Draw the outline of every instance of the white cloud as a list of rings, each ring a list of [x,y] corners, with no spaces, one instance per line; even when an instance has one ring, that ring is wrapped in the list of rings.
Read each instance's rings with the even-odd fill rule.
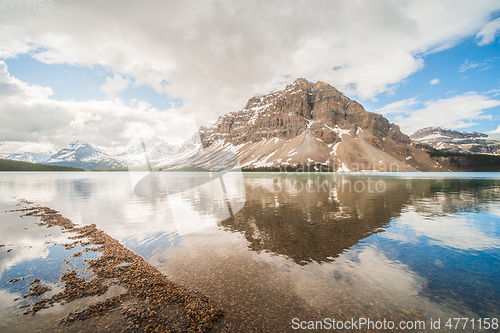
[[[500,18],[498,18],[488,23],[477,33],[476,38],[480,40],[476,43],[479,45],[485,45],[494,42],[494,41],[500,30]]]
[[[11,76],[5,63],[5,62],[0,60],[0,98],[4,101],[9,101],[16,100],[20,98],[29,98],[37,100],[40,99],[46,99],[53,94],[52,89],[48,87],[41,87],[30,85],[15,78]]]
[[[490,138],[497,140],[500,140],[500,124],[496,129],[486,132]]]
[[[50,242],[61,244],[67,243],[69,234],[65,233],[59,228],[51,228],[52,230],[37,226],[32,219],[28,218],[20,219],[22,212],[2,212],[2,222],[0,225],[0,231],[2,235],[2,244],[13,249],[12,253],[7,253],[4,249],[0,255],[0,277],[2,277],[3,273],[10,268],[24,262],[32,260],[38,260],[46,258],[49,254],[48,250]],[[53,197],[50,189],[40,189],[39,187],[35,190],[36,185],[28,181],[25,186],[32,189],[33,198],[36,198],[38,194],[45,195],[44,199]],[[3,187],[2,191],[7,191],[11,198],[19,194],[19,190],[7,189]],[[8,201],[16,201],[13,199],[1,203],[7,207],[12,207],[12,209],[20,209]]]
[[[432,85],[435,85],[439,83],[440,81],[441,80],[436,78],[430,81],[431,86]]]
[[[384,115],[393,114],[397,114],[406,113],[412,110],[415,105],[419,104],[415,97],[412,98],[399,101],[398,101],[388,104],[381,108],[374,111]]]
[[[2,143],[2,154],[31,151],[37,151],[58,150],[66,146],[72,141],[79,139],[92,143],[99,147],[107,147],[109,153],[115,153],[122,152],[127,142],[138,133],[132,130],[136,124],[140,124],[142,129],[149,128],[152,133],[163,122],[175,121],[178,111],[173,109],[168,111],[159,110],[144,102],[139,102],[129,105],[118,99],[114,101],[60,101],[49,98],[52,93],[50,88],[33,86],[14,78],[10,75],[4,62],[0,60],[0,90],[2,101],[0,105],[0,139]],[[188,139],[193,132],[183,133],[186,124],[180,123],[175,137]]]
[[[51,152],[52,153],[56,152],[53,144],[49,142],[43,142],[21,141],[9,141],[7,142],[0,142],[2,154],[5,152],[14,153],[21,153],[32,152],[47,153]]]
[[[483,230],[479,228],[465,217],[455,216],[434,216],[430,219],[414,211],[411,211],[403,213],[398,220],[398,224],[412,229],[413,233],[406,230],[401,231],[397,228],[384,234],[385,237],[395,239],[406,242],[411,242],[407,237],[411,235],[428,237],[430,243],[445,247],[450,247],[463,250],[484,250],[492,247],[496,247],[498,243],[498,238],[493,237]]]
[[[383,114],[397,114],[394,118],[395,122],[400,126],[403,132],[410,134],[419,129],[430,126],[437,126],[454,129],[470,127],[479,119],[487,118],[488,116],[483,114],[485,110],[498,106],[500,106],[500,100],[492,99],[485,95],[479,94],[475,92],[471,92],[461,95],[457,95],[453,97],[428,101],[424,103],[424,107],[419,109],[414,108],[418,103],[414,98],[400,101],[389,104],[376,111]]]
[[[464,72],[470,69],[476,68],[481,65],[481,64],[473,62],[474,61],[470,62],[467,59],[461,66],[459,70],[459,72]]]
[[[109,77],[106,78],[106,83],[101,86],[100,89],[103,93],[104,92],[109,100],[114,101],[116,97],[115,94],[126,89],[129,83],[129,79],[125,79],[119,74],[115,74],[113,78]]]
[[[66,1],[57,3],[51,13],[25,12],[21,14],[0,13],[0,57],[10,57],[31,51],[35,58],[46,63],[63,63],[88,66],[101,65],[134,80],[136,84],[148,84],[160,92],[166,92],[184,101],[184,109],[197,112],[204,121],[211,122],[219,115],[242,108],[250,95],[280,88],[297,77],[328,82],[350,95],[356,95],[362,98],[374,98],[378,94],[391,91],[404,79],[424,66],[423,58],[427,53],[451,47],[465,37],[474,35],[488,22],[491,12],[500,9],[499,1],[484,1],[478,4],[470,1],[372,1],[368,2],[336,1],[297,1],[292,3],[282,0],[272,2],[254,1],[237,2],[224,0],[199,2],[200,1],[154,1],[143,3],[128,1]],[[110,97],[118,91],[111,88]]]

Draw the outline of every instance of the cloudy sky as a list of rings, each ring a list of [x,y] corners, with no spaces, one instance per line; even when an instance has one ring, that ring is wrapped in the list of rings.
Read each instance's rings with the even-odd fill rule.
[[[135,133],[154,129],[161,121],[173,123],[182,115],[193,114],[198,125],[210,125],[219,115],[241,109],[252,95],[282,88],[299,76],[312,81],[321,80],[333,85],[365,106],[368,111],[379,112],[398,124],[407,134],[426,126],[439,126],[470,131],[500,132],[500,1],[405,1],[208,1],[45,1],[35,9],[33,0],[3,2],[0,11],[0,154],[30,151],[55,151],[78,139],[85,140],[111,153],[121,150]]]

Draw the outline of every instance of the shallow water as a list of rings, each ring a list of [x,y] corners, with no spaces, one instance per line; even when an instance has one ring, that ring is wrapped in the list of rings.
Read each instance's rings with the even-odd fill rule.
[[[205,294],[224,308],[226,314],[213,331],[240,331],[258,328],[268,331],[289,331],[298,323],[332,318],[342,321],[361,318],[399,322],[423,320],[426,331],[431,331],[430,323],[440,318],[443,331],[448,318],[500,318],[500,176],[489,173],[419,173],[344,175],[334,174],[282,174],[246,173],[242,179],[234,174],[225,179],[224,189],[216,180],[161,196],[136,196],[128,173],[87,173],[0,173],[0,244],[5,246],[0,248],[0,317],[9,329],[17,327],[18,331],[53,330],[78,330],[88,326],[77,323],[64,327],[53,323],[77,305],[68,304],[39,312],[33,317],[23,316],[17,298],[27,293],[28,283],[36,276],[57,290],[59,274],[65,265],[61,262],[79,249],[68,251],[55,244],[65,243],[66,234],[33,225],[34,218],[19,219],[20,212],[4,212],[15,208],[18,199],[25,199],[60,211],[62,215],[79,224],[92,223],[140,255],[170,278]],[[111,316],[93,322],[88,331],[120,329],[124,327]],[[29,275],[34,276],[13,284],[6,283],[11,279]],[[473,330],[470,320],[462,331],[477,331],[478,321]],[[75,265],[82,265],[84,258],[73,259]],[[181,174],[187,181],[196,174]]]

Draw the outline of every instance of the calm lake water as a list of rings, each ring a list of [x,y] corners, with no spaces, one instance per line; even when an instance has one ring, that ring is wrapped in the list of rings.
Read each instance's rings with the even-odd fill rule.
[[[61,211],[62,215],[81,225],[92,223],[144,258],[168,277],[206,295],[223,308],[226,314],[213,331],[227,331],[229,323],[243,331],[260,330],[284,332],[327,318],[345,322],[363,318],[394,323],[424,321],[426,331],[432,331],[431,322],[439,320],[443,332],[448,318],[469,318],[464,331],[478,331],[478,320],[473,330],[470,320],[488,318],[491,325],[500,318],[500,175],[492,173],[457,173],[357,174],[295,174],[247,173],[242,176],[229,174],[223,181],[197,182],[193,173],[169,174],[178,181],[167,190],[168,195],[136,195],[129,173],[0,173],[0,249],[0,331],[24,332],[35,331],[120,331],[123,327],[118,314],[65,326],[54,323],[71,310],[89,305],[97,299],[81,300],[40,311],[34,316],[23,316],[22,305],[30,303],[27,299],[14,300],[28,293],[28,284],[36,276],[52,287],[51,294],[60,290],[59,277],[67,258],[80,249],[66,250],[60,245],[69,237],[57,228],[37,227],[31,217],[20,218],[21,212],[7,212],[15,208],[20,198]],[[77,265],[84,266],[84,260],[95,257],[96,253],[88,252],[83,257],[70,259]],[[7,283],[12,279],[29,275],[33,276],[17,283]]]

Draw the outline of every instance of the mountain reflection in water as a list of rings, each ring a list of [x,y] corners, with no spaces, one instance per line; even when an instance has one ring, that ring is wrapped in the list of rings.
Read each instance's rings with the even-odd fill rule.
[[[236,215],[220,223],[226,230],[243,232],[249,244],[249,248],[257,252],[264,251],[284,255],[301,266],[313,261],[320,263],[331,261],[344,251],[371,235],[385,230],[393,218],[400,216],[401,212],[411,205],[417,211],[428,215],[454,213],[461,211],[481,210],[485,201],[497,197],[499,181],[475,179],[434,179],[425,181],[412,179],[404,180],[399,179],[359,178],[318,176],[314,178],[277,177],[273,179],[267,178],[248,178],[245,183],[247,198],[245,207]],[[376,191],[375,184],[379,181],[384,181],[384,191]]]
[[[321,262],[330,261],[371,234],[384,230],[393,217],[398,216],[410,196],[404,184],[397,181],[386,181],[387,186],[385,191],[368,190],[368,179],[356,180],[358,189],[366,188],[364,192],[349,191],[348,180],[319,178],[317,179],[276,178],[272,179],[247,179],[246,186],[247,199],[245,207],[233,217],[220,222],[227,230],[243,232],[253,251],[266,251],[284,255],[300,265],[304,265],[311,261]]]

